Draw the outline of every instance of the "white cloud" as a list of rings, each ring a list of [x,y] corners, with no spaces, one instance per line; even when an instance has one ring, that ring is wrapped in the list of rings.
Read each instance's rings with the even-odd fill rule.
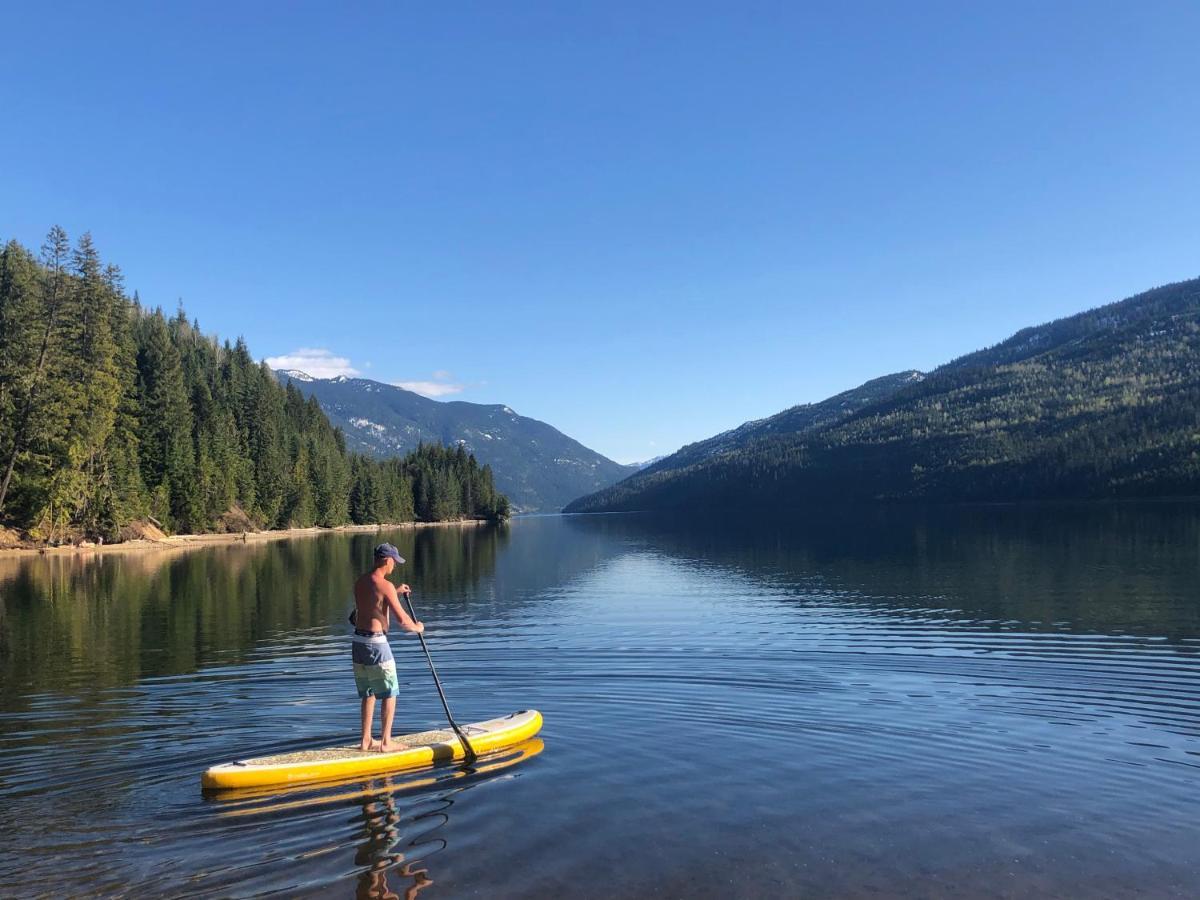
[[[443,382],[452,380],[453,376],[452,373],[446,370],[437,370],[432,375],[433,379]]]
[[[435,381],[399,381],[392,384],[403,389],[417,393],[427,397],[433,398],[460,393],[464,389],[464,385]],[[436,378],[438,373],[434,373]]]
[[[286,355],[265,358],[265,362],[274,370],[298,370],[316,378],[331,378],[339,376],[353,377],[361,373],[351,366],[349,358],[334,355],[326,348],[299,348]]]

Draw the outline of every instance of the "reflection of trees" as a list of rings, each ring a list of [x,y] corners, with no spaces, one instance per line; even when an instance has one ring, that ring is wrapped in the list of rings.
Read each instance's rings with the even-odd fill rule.
[[[407,580],[422,599],[421,609],[432,618],[460,612],[469,605],[472,616],[507,616],[528,603],[547,603],[546,591],[563,584],[623,550],[619,531],[568,529],[559,516],[519,518],[501,527],[480,529],[474,542],[462,540],[471,530],[431,528],[416,533],[404,532],[384,535],[383,539],[407,539],[408,543],[396,543],[403,556],[413,564],[404,566],[397,577]]]
[[[181,552],[29,557],[0,560],[0,703],[8,707],[18,695],[66,688],[75,691],[132,683],[141,677],[189,672],[208,662],[232,660],[273,634],[341,627],[353,577],[369,565],[373,545],[390,539],[410,562],[399,576],[436,604],[423,606],[435,618],[470,603],[474,614],[504,616],[523,604],[548,602],[550,590],[632,547],[645,547],[799,588],[813,586],[853,591],[856,602],[888,608],[957,610],[976,620],[1012,620],[1024,626],[1191,637],[1200,636],[1200,584],[1200,511],[1192,505],[1117,505],[950,507],[870,506],[811,511],[783,522],[673,521],[634,515],[525,519],[504,527],[404,529],[384,534],[342,534],[258,544],[234,544]]]
[[[508,529],[502,526],[472,528],[448,527],[427,528],[404,532],[410,540],[408,553],[401,547],[401,554],[408,562],[397,577],[409,582],[416,591],[425,594],[451,594],[470,589],[495,570],[497,552],[504,549],[508,540]]]
[[[784,521],[686,520],[638,515],[570,517],[564,520],[569,529],[624,537],[677,557],[731,568],[752,578],[768,578],[780,584],[852,591],[856,601],[886,609],[959,611],[975,619],[1018,622],[1021,628],[1048,628],[1155,635],[1178,639],[1200,636],[1200,607],[1189,599],[1200,595],[1200,507],[1180,504],[1081,504],[1034,506],[922,506],[879,505],[813,510]]]
[[[495,577],[498,594],[508,601],[519,601],[567,583],[581,573],[588,571],[625,550],[622,541],[626,534],[619,522],[631,517],[591,516],[588,528],[563,527],[576,517],[546,516],[514,520],[511,524],[514,539],[497,565]]]
[[[367,568],[378,534],[363,534],[310,537],[255,544],[230,544],[186,551],[23,557],[0,562],[0,703],[7,707],[18,694],[59,689],[104,688],[133,682],[142,677],[190,672],[207,662],[232,660],[273,634],[342,626],[354,576]],[[416,585],[425,589],[464,592],[492,572],[503,529],[474,527],[409,529],[388,535],[415,564]]]

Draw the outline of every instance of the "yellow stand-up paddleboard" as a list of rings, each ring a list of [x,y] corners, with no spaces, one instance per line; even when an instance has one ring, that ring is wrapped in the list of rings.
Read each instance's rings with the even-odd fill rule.
[[[282,785],[378,775],[423,767],[466,757],[461,741],[449,728],[399,736],[393,739],[401,749],[386,753],[376,751],[364,752],[357,745],[298,751],[231,762],[210,767],[201,775],[204,789],[225,789]],[[487,721],[461,726],[476,754],[488,753],[516,745],[537,734],[542,727],[542,716],[537,710],[526,710]]]

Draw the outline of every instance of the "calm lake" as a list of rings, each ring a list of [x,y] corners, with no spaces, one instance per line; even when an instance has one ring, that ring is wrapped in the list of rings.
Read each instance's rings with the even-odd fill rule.
[[[838,510],[779,525],[672,523],[636,516],[526,518],[500,528],[448,528],[318,537],[172,553],[0,560],[0,895],[15,895],[477,897],[1083,897],[1200,896],[1200,510],[1161,505]],[[358,715],[345,618],[350,584],[380,538],[396,543],[453,710],[464,723],[535,707],[547,720],[540,738],[467,771],[452,766],[387,779],[236,797],[202,796],[198,774],[214,761],[355,740]],[[439,727],[443,714],[416,638],[393,634],[402,687],[397,732]]]

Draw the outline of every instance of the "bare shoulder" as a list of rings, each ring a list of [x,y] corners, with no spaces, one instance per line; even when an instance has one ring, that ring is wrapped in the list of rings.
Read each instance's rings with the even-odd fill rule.
[[[394,587],[390,581],[383,575],[379,573],[373,572],[363,576],[364,581],[377,596],[385,598],[394,594]]]

